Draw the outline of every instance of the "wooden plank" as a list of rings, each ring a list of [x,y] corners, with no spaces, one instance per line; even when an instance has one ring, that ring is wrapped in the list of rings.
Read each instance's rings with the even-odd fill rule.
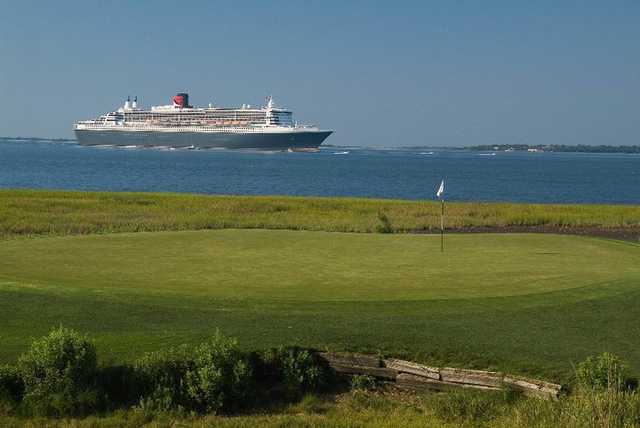
[[[352,365],[362,367],[373,367],[375,368],[383,366],[380,358],[376,356],[353,353],[338,353],[325,352],[318,354],[331,364],[334,363],[342,365]]]
[[[442,381],[447,382],[458,383],[472,385],[500,388],[503,382],[503,373],[475,370],[453,368],[441,368],[439,372]]]
[[[421,376],[405,373],[399,373],[396,378],[396,386],[401,389],[413,391],[441,391],[451,387],[439,381]]]
[[[346,365],[335,363],[330,363],[330,367],[334,370],[339,373],[352,374],[359,374],[373,376],[373,377],[386,379],[395,380],[397,376],[397,371],[392,369],[380,367],[365,367],[353,365]]]
[[[506,375],[504,378],[504,385],[509,386],[521,391],[524,395],[548,399],[553,399],[557,398],[561,390],[561,385],[551,383],[543,381]]]
[[[561,390],[560,385],[538,380],[508,375],[498,372],[452,368],[442,368],[432,367],[408,361],[390,358],[383,360],[376,356],[353,353],[336,353],[326,352],[320,354],[337,373],[367,375],[386,380],[395,380],[398,387],[406,389],[421,390],[442,390],[458,388],[470,388],[482,390],[499,390],[505,387],[511,387],[521,391],[526,395],[547,399],[558,397]]]
[[[440,380],[440,369],[435,367],[431,367],[407,361],[396,359],[389,358],[391,359],[385,359],[384,362],[385,367],[393,369],[401,373],[406,373],[418,376],[420,376],[436,380]]]
[[[396,386],[402,389],[406,389],[416,391],[447,391],[465,388],[489,391],[501,390],[499,387],[494,387],[471,384],[467,384],[447,382],[440,381],[429,378],[414,375],[406,373],[398,373],[396,380]]]

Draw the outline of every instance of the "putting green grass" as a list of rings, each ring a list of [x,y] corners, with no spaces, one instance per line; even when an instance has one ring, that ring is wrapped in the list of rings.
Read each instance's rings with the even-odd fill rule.
[[[608,351],[618,353],[640,369],[640,350],[637,346],[640,325],[640,245],[593,238],[535,234],[465,234],[447,236],[445,253],[441,253],[439,235],[399,235],[229,229],[225,230],[94,235],[5,240],[0,247],[0,361],[12,361],[28,345],[28,338],[41,335],[58,323],[85,331],[95,338],[100,354],[116,361],[129,360],[161,346],[199,341],[219,328],[223,333],[237,337],[243,346],[251,348],[291,344],[333,349],[380,352],[438,363],[500,369],[560,378],[571,372],[571,364],[593,353]]]

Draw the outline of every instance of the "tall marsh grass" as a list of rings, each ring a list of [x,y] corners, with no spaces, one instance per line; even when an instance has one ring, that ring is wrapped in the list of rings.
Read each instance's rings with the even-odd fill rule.
[[[288,197],[274,196],[213,196],[182,194],[88,192],[25,190],[0,190],[0,239],[24,235],[57,235],[124,232],[234,228],[255,228],[332,231],[345,232],[374,232],[382,230],[397,233],[439,230],[440,206],[436,201],[415,201],[339,198]],[[559,205],[500,203],[447,203],[446,227],[452,229],[472,228],[529,227],[580,228],[584,227],[640,229],[640,206]],[[379,216],[384,212],[384,222]]]
[[[26,418],[0,414],[0,424],[4,427],[135,427],[201,427],[210,426],[235,428],[259,426],[263,428],[278,427],[422,427],[551,428],[628,428],[640,426],[640,398],[637,393],[603,392],[587,392],[564,398],[557,402],[548,402],[533,398],[521,398],[513,403],[505,400],[498,395],[487,395],[483,393],[441,394],[424,398],[393,394],[381,394],[376,392],[355,391],[338,396],[306,395],[300,402],[252,413],[232,416],[196,415],[169,413],[145,413],[137,409],[123,409],[102,415],[90,416],[82,419],[70,418]]]

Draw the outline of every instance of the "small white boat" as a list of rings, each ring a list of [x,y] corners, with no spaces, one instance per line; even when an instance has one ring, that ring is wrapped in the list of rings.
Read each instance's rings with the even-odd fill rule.
[[[347,151],[341,151],[339,152],[335,152],[332,154],[337,155],[347,155],[351,152]]]

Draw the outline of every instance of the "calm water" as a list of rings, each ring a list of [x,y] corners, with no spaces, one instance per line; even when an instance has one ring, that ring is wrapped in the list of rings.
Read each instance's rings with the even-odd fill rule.
[[[596,203],[640,204],[640,155],[615,154],[497,153],[493,156],[471,152],[386,150],[344,149],[327,148],[318,153],[278,153],[238,152],[222,150],[167,150],[103,147],[84,147],[71,143],[28,142],[0,142],[0,188],[39,188],[126,191],[163,191],[219,194],[347,196],[416,199],[432,198],[442,176],[447,180],[446,196],[448,200]],[[346,150],[349,154],[335,154]]]

